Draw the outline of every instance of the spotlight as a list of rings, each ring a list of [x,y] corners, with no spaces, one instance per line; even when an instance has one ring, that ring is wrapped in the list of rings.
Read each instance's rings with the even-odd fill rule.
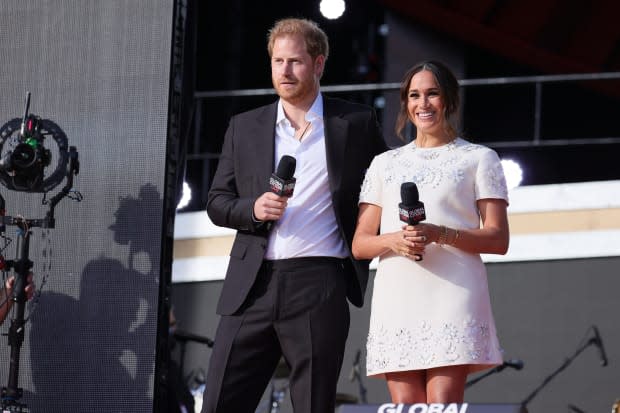
[[[504,172],[506,179],[507,186],[509,190],[518,186],[522,183],[523,173],[521,166],[516,162],[512,160],[508,159],[502,159],[501,162]]]
[[[176,209],[178,210],[182,209],[188,205],[191,199],[192,192],[190,187],[187,182],[183,182],[182,196],[178,204]]]
[[[374,107],[378,109],[384,109],[386,105],[386,100],[384,96],[379,96],[374,99]]]
[[[331,20],[341,17],[345,10],[346,6],[344,0],[321,0],[319,7],[321,12],[324,17]]]

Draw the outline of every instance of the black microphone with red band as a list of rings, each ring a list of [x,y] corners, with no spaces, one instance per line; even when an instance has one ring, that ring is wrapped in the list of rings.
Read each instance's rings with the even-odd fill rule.
[[[401,202],[399,205],[399,212],[400,220],[409,225],[415,225],[426,219],[424,203],[419,200],[419,193],[416,184],[412,182],[404,182],[401,186]]]
[[[296,164],[296,159],[289,155],[284,155],[280,160],[275,173],[271,175],[269,182],[270,191],[280,196],[291,197],[293,194],[296,180],[293,176],[295,172]]]
[[[424,203],[419,200],[419,193],[416,184],[412,182],[405,182],[401,184],[401,203],[399,203],[399,214],[400,220],[408,225],[415,225],[426,219]],[[422,254],[415,254],[416,261],[422,261],[423,259]]]

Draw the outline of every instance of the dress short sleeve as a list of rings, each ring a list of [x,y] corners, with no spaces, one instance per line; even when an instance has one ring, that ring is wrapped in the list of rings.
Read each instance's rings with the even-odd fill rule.
[[[381,174],[382,169],[380,165],[382,164],[380,155],[374,158],[366,172],[362,185],[359,198],[359,203],[367,203],[382,206],[382,198],[381,196],[383,188],[383,180]]]
[[[475,194],[477,200],[491,198],[508,200],[508,194],[505,176],[499,157],[495,151],[491,149],[485,148],[481,155],[476,172],[475,187]]]

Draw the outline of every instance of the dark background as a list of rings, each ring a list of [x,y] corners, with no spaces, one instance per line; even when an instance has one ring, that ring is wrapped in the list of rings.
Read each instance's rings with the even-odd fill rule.
[[[584,3],[544,0],[534,2],[502,1],[459,1],[347,0],[345,13],[337,21],[321,17],[318,0],[294,2],[276,0],[264,2],[234,0],[225,2],[199,2],[198,10],[196,78],[197,94],[244,89],[266,89],[261,96],[227,97],[201,97],[195,101],[197,111],[190,141],[186,179],[193,191],[192,203],[182,211],[203,210],[211,177],[216,167],[224,133],[231,115],[272,101],[269,59],[266,48],[267,32],[277,18],[304,17],[316,20],[329,36],[331,51],[322,82],[323,86],[398,83],[408,67],[424,59],[434,58],[448,63],[460,80],[585,73],[613,72],[620,77],[620,28],[609,15],[619,10],[616,2],[602,1]],[[617,168],[611,167],[620,148],[620,130],[616,121],[620,103],[620,79],[560,82],[542,83],[539,140],[534,142],[536,85],[531,83],[462,87],[461,127],[465,138],[494,147],[502,158],[518,161],[524,169],[523,185],[618,179]],[[387,141],[392,146],[403,144],[393,134],[393,125],[398,103],[392,90],[330,93],[375,106]]]

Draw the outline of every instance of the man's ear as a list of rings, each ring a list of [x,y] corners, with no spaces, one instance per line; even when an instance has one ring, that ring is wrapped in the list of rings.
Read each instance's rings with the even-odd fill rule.
[[[324,70],[325,62],[325,57],[322,55],[320,55],[315,58],[315,74],[320,78],[321,78]]]

